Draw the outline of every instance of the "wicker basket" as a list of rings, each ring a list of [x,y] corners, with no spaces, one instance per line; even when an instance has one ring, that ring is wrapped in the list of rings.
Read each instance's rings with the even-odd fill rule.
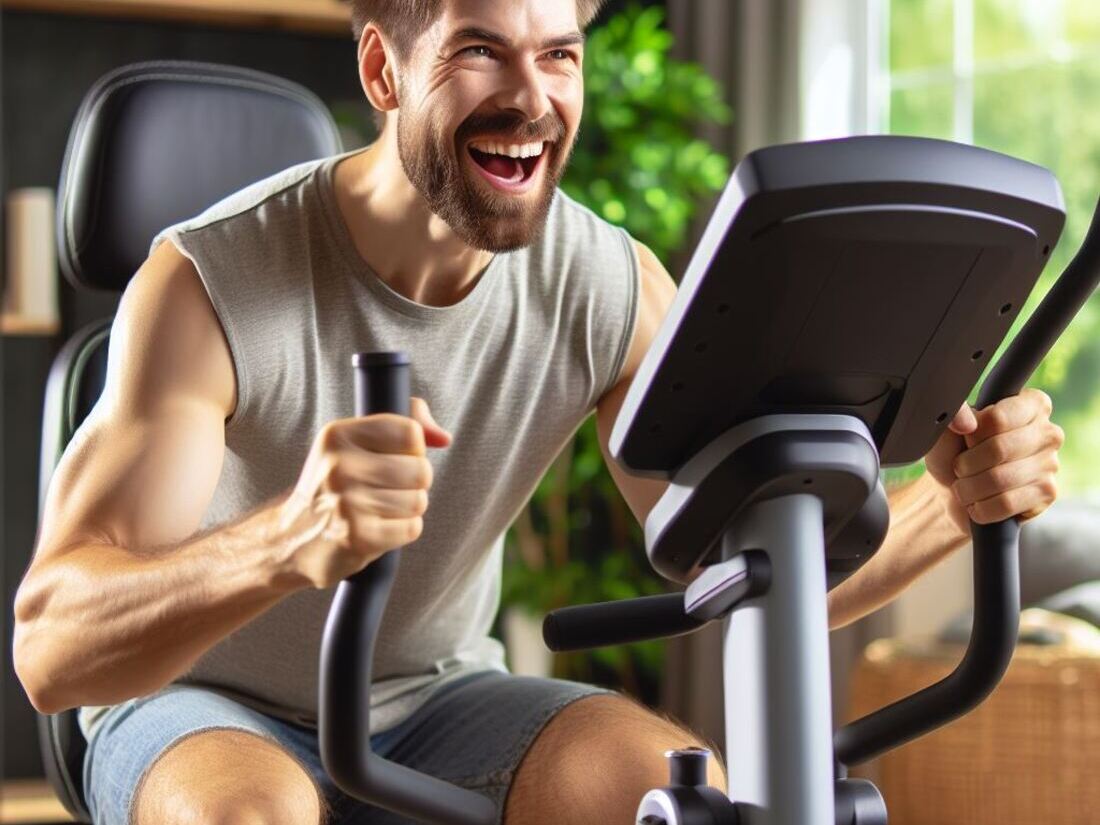
[[[1036,825],[1082,825],[1100,823],[1100,646],[1096,629],[1079,621],[1040,611],[1024,611],[1024,627],[1042,626],[1062,631],[1062,641],[1053,645],[1020,645],[1002,683],[984,704],[963,718],[851,772],[875,780],[888,803],[890,825]],[[855,671],[852,688],[853,719],[926,686],[948,674],[963,653],[960,647],[931,644],[902,644],[894,640],[882,640],[869,645]]]

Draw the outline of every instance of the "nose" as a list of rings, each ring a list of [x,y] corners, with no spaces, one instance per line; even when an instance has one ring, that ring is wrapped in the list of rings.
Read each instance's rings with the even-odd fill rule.
[[[545,87],[545,81],[532,60],[518,61],[507,71],[505,85],[496,96],[496,102],[499,107],[517,112],[530,121],[536,121],[551,111],[551,103]]]

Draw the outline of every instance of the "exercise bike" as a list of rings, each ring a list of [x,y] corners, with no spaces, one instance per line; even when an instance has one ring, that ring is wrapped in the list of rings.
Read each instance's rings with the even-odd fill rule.
[[[1014,650],[1019,620],[1018,523],[973,524],[975,616],[970,644],[957,670],[935,685],[834,731],[831,720],[826,593],[867,562],[884,540],[890,519],[879,467],[910,463],[925,456],[976,384],[1030,294],[1062,232],[1065,216],[1060,186],[1050,171],[1038,166],[972,146],[919,138],[872,136],[771,147],[751,153],[735,168],[680,284],[676,298],[631,386],[610,437],[610,454],[629,472],[671,482],[645,523],[646,549],[654,569],[684,592],[561,609],[546,616],[543,635],[550,649],[561,651],[679,635],[722,620],[729,794],[706,785],[707,750],[670,751],[670,785],[645,794],[636,813],[638,825],[885,825],[887,807],[873,783],[847,778],[847,769],[955,719],[978,705],[1001,680]],[[379,757],[370,751],[369,696],[373,647],[400,555],[395,550],[340,584],[326,624],[321,653],[319,735],[324,766],[346,793],[417,820],[448,825],[491,825],[497,810],[487,798]],[[990,372],[977,397],[979,409],[1017,392],[1100,281],[1100,208],[1079,253]],[[354,355],[357,413],[408,412],[408,360],[399,352]]]

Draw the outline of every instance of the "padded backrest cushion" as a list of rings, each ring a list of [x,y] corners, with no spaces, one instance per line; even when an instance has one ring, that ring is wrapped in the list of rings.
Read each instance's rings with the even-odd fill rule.
[[[77,113],[67,147],[59,185],[57,225],[59,260],[63,273],[74,285],[121,291],[148,254],[148,245],[159,229],[197,214],[224,196],[294,164],[342,152],[339,134],[327,108],[317,97],[299,85],[265,73],[237,67],[184,61],[156,61],[127,65],[105,75],[87,93]]]

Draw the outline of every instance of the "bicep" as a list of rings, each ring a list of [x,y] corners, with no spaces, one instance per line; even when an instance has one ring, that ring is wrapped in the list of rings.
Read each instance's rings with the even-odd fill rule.
[[[224,454],[224,420],[236,401],[232,360],[219,323],[192,265],[168,244],[162,244],[129,283],[112,326],[105,385],[101,396],[68,445],[51,478],[43,512],[37,551],[42,558],[86,542],[104,542],[131,548],[149,547],[182,541],[195,532],[217,484]]]

